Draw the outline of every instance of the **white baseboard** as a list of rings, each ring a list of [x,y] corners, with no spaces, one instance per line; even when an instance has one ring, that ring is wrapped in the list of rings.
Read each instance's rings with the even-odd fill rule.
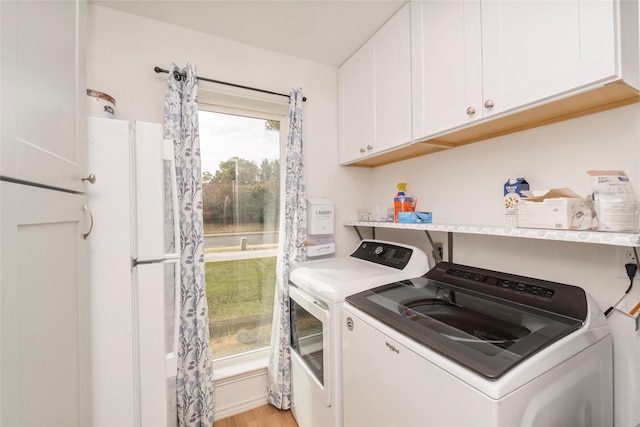
[[[215,391],[215,397],[214,420],[220,420],[267,404],[267,371],[265,367],[261,369],[247,372],[216,380]]]
[[[265,395],[264,399],[255,399],[251,401],[246,401],[234,406],[225,408],[220,408],[216,407],[214,411],[214,420],[218,421],[259,407],[266,405],[268,403]]]

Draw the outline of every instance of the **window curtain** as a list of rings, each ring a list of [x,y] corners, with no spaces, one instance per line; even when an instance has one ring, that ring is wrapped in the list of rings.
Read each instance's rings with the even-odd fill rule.
[[[197,96],[198,85],[195,66],[189,63],[183,70],[172,64],[169,73],[168,85],[164,102],[164,138],[174,141],[180,224],[181,264],[181,300],[177,378],[176,383],[178,420],[180,426],[211,427],[213,423],[214,393],[213,367],[209,343],[208,310],[205,293],[204,268],[204,258],[203,213]],[[176,71],[187,75],[178,79],[173,75]]]
[[[291,404],[290,320],[289,289],[288,283],[291,264],[295,261],[304,261],[306,257],[306,245],[307,212],[302,143],[302,89],[291,89],[289,107],[289,126],[286,150],[286,167],[283,192],[284,196],[279,235],[279,247],[276,268],[276,292],[271,340],[271,351],[268,370],[268,402],[279,409],[289,409]]]

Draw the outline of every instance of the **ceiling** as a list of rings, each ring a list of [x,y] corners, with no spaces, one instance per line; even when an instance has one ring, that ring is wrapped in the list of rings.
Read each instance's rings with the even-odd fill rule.
[[[361,46],[390,18],[405,4],[407,0],[201,0],[93,0],[91,3],[128,13],[176,25],[223,38],[332,66],[339,66]]]

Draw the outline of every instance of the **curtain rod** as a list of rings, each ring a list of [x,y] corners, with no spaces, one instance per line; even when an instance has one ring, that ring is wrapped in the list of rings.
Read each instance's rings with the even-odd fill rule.
[[[289,95],[256,88],[226,82],[207,78],[198,76],[196,76],[197,79],[209,82],[226,85],[238,88],[246,89],[274,95],[283,96],[289,98],[291,97]],[[174,76],[179,82],[182,78],[186,78],[186,73],[181,73],[177,71],[174,71]],[[156,73],[168,73],[170,72],[157,66],[153,68]],[[303,96],[302,101],[306,102],[307,98]]]

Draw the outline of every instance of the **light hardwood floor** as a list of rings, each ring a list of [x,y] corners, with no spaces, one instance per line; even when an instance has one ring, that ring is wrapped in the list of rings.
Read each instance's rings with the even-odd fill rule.
[[[214,421],[213,427],[298,427],[290,410],[283,411],[278,409],[271,405],[265,405],[249,411],[230,417],[218,421]]]

